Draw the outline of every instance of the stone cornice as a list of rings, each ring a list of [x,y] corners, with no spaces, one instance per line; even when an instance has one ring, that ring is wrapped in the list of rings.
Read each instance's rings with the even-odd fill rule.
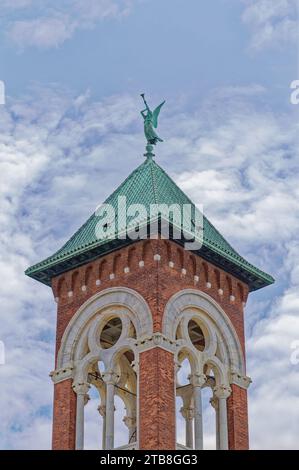
[[[233,384],[234,384],[244,389],[248,389],[248,388],[252,382],[251,378],[248,376],[243,376],[236,372],[231,372],[230,375],[230,383]]]
[[[173,341],[168,338],[161,333],[156,332],[158,333],[153,333],[151,336],[145,337],[138,341],[137,344],[137,349],[139,353],[148,350],[158,347],[172,353],[175,353],[176,349],[176,341]]]
[[[50,376],[54,384],[58,383],[63,381],[74,377],[74,369],[73,365],[70,365],[59,369],[53,370],[55,371],[50,372],[49,376]]]

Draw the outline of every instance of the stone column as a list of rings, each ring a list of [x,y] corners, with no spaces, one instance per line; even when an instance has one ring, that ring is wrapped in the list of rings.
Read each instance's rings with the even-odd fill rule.
[[[218,398],[219,428],[219,446],[220,450],[228,450],[228,434],[227,411],[227,398],[231,395],[231,390],[229,386],[223,385],[214,387],[214,395]]]
[[[193,428],[194,412],[194,408],[181,407],[180,411],[185,420],[185,434],[186,436],[185,441],[186,447],[190,448],[188,449],[193,449]]]
[[[129,439],[128,441],[129,443],[137,441],[136,430],[136,417],[134,416],[125,416],[123,419],[123,421],[128,428],[129,432]]]
[[[117,382],[118,376],[112,371],[102,374],[103,379],[106,384],[106,430],[105,434],[106,440],[105,449],[110,450],[114,448],[114,412],[115,410],[114,405],[114,401],[115,385]]]
[[[102,450],[105,450],[106,442],[106,407],[105,405],[101,405],[97,408],[100,415],[101,415],[103,419],[102,424]]]
[[[213,408],[214,408],[215,412],[215,419],[216,443],[216,450],[218,450],[220,449],[219,438],[219,413],[218,400],[215,395],[210,399],[210,403]]]
[[[88,391],[91,386],[87,383],[78,383],[73,385],[73,389],[77,395],[76,418],[76,433],[75,450],[83,450],[84,446],[84,407],[87,402],[89,398],[88,395]]]
[[[202,410],[202,406],[201,389],[206,380],[206,376],[203,374],[196,374],[190,377],[193,388],[194,412],[194,424],[195,444],[194,446],[195,450],[203,450],[203,429]]]

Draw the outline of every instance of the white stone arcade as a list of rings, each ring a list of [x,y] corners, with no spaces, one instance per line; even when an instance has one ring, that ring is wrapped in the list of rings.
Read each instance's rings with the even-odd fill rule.
[[[183,404],[181,412],[185,421],[186,433],[185,446],[190,449],[203,449],[202,387],[211,387],[213,394],[211,405],[215,410],[217,449],[228,449],[227,400],[231,392],[231,382],[247,389],[250,380],[245,374],[244,358],[238,338],[228,317],[218,304],[208,295],[193,289],[180,291],[169,300],[164,311],[162,333],[153,333],[152,317],[148,304],[136,291],[123,287],[107,289],[95,295],[81,306],[68,325],[64,333],[58,354],[57,369],[51,373],[54,384],[68,378],[73,378],[73,388],[77,395],[76,432],[76,449],[84,449],[84,408],[89,399],[88,392],[91,386],[95,387],[99,394],[98,412],[102,418],[102,449],[114,449],[115,394],[124,402],[126,413],[124,421],[128,429],[128,444],[124,447],[138,449],[138,433],[140,424],[138,420],[138,374],[139,355],[142,351],[159,346],[174,353],[174,366],[178,372],[183,361],[189,360],[191,372],[188,385],[176,384],[176,394],[181,397]]]

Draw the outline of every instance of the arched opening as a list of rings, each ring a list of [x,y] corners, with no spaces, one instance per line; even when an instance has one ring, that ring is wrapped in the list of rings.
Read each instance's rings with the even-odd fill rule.
[[[128,445],[128,429],[125,424],[124,420],[126,416],[126,409],[124,401],[116,394],[114,402],[115,408],[115,412],[114,416],[115,422],[115,434],[114,445],[116,448]]]
[[[191,373],[191,367],[188,358],[184,358],[184,353],[182,353],[181,358],[182,362],[180,362],[180,366],[178,371],[177,374],[177,384],[178,388],[185,386],[189,384],[189,377]]]
[[[178,361],[180,366],[177,372],[176,387],[176,428],[177,432],[176,438],[177,442],[182,448],[186,447],[191,448],[193,447],[193,407],[192,386],[190,383],[191,367],[190,362],[187,356],[187,352],[183,350],[178,354]]]
[[[211,401],[213,397],[213,393],[210,387],[204,387],[202,390],[202,399],[203,421],[203,448],[206,450],[216,450],[216,426],[215,411],[212,405]]]
[[[199,325],[195,320],[191,319],[188,324],[188,331],[190,339],[192,343],[197,350],[202,351],[205,349],[205,337],[203,332],[200,326]]]
[[[106,349],[110,348],[115,345],[120,337],[122,330],[122,323],[120,318],[119,317],[115,317],[111,319],[104,325],[104,326],[101,332],[100,337],[100,342],[102,349]]]
[[[91,450],[98,450],[102,449],[102,437],[103,427],[102,425],[103,419],[99,412],[98,408],[100,403],[100,397],[99,392],[96,387],[92,385],[89,391],[89,399],[85,406],[84,415],[84,449]]]
[[[115,360],[115,367],[119,376],[119,380],[115,386],[115,447],[128,446],[134,445],[137,440],[137,375],[134,369],[134,362],[135,358],[133,350],[127,349],[117,354]]]

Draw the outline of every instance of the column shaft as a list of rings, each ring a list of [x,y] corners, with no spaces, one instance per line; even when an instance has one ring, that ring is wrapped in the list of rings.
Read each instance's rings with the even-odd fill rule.
[[[220,450],[227,450],[228,448],[228,439],[227,418],[227,399],[225,398],[220,398],[218,399],[219,405],[219,444]]]
[[[218,404],[217,402],[217,407],[215,408],[215,412],[216,428],[215,426],[216,432],[216,450],[219,450],[220,448],[220,439],[219,432],[220,434],[219,423],[219,411]]]
[[[187,419],[185,420],[186,430],[186,447],[190,448],[188,449],[193,449],[193,419]]]
[[[83,450],[84,446],[84,400],[85,402],[84,394],[79,394],[78,392],[77,397],[76,419],[76,450]]]
[[[107,383],[106,384],[106,446],[105,446],[107,450],[109,450],[114,448],[114,384],[110,382],[109,382]]]
[[[203,433],[202,412],[202,408],[201,387],[199,386],[194,386],[194,409],[195,417],[194,421],[195,431],[195,450],[202,450],[203,448]]]
[[[105,450],[106,446],[106,413],[103,417],[102,432],[102,450]]]

